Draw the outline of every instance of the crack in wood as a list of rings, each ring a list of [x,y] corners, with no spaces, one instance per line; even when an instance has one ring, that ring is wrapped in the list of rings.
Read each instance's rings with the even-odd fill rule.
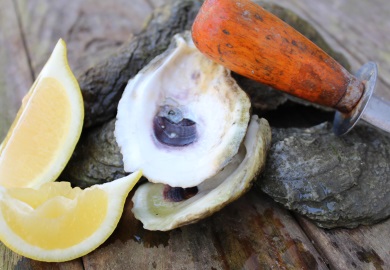
[[[32,62],[29,50],[28,49],[25,33],[24,34],[23,27],[20,12],[20,10],[18,6],[17,1],[12,1],[13,5],[17,20],[18,28],[21,38],[24,49],[26,54],[28,66],[29,66],[30,74],[32,81],[35,81],[35,73],[32,66]]]

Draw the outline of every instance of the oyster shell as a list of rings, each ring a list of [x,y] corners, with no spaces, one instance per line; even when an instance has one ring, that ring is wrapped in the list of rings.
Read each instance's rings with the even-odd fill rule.
[[[229,203],[237,199],[251,187],[253,181],[264,165],[267,153],[271,140],[271,134],[268,122],[264,119],[260,119],[255,115],[253,115],[247,133],[239,151],[225,168],[216,175],[206,180],[197,186],[197,194],[187,199],[185,198],[178,202],[174,200],[178,199],[167,194],[169,187],[162,184],[147,183],[140,186],[136,191],[133,197],[134,206],[132,210],[136,218],[142,222],[145,229],[167,231],[188,224],[193,223],[208,216],[222,208]],[[193,188],[190,192],[194,192]]]
[[[193,187],[216,174],[226,166],[237,152],[246,132],[250,116],[250,101],[246,93],[241,89],[230,75],[230,71],[208,59],[196,49],[192,41],[190,32],[186,31],[182,34],[175,35],[171,46],[166,52],[158,56],[132,79],[128,83],[118,106],[117,120],[115,126],[115,137],[123,155],[124,167],[125,171],[132,172],[142,168],[145,177],[151,182],[167,184],[174,187]]]
[[[261,179],[255,183],[262,191],[287,208],[311,219],[317,226],[329,229],[337,227],[355,228],[360,225],[370,225],[390,217],[390,136],[386,133],[363,123],[358,124],[347,136],[338,137],[333,134],[331,124],[327,122],[307,129],[293,128],[273,128],[272,145],[269,152],[268,161]]]

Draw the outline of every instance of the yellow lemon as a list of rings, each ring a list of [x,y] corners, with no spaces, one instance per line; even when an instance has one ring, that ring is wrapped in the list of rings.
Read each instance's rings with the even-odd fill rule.
[[[12,250],[26,257],[42,261],[57,262],[70,260],[84,255],[98,247],[111,235],[117,225],[122,214],[124,205],[127,195],[143,174],[139,171],[128,176],[105,184],[93,186],[84,190],[77,188],[71,188],[69,182],[59,182],[45,183],[36,189],[30,188],[0,188],[0,240]]]
[[[68,64],[66,50],[66,45],[64,41],[60,40],[55,47],[49,59],[24,99],[16,117],[6,137],[0,146],[0,185],[6,187],[33,187],[56,179],[65,166],[73,152],[81,133],[84,114],[83,100],[79,86]]]

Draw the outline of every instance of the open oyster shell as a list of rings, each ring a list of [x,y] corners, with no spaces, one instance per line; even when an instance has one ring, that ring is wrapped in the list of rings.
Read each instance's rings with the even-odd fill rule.
[[[115,131],[115,136],[123,157],[125,171],[132,172],[141,168],[145,176],[150,182],[163,183],[175,187],[193,187],[214,175],[225,167],[237,152],[246,132],[250,116],[250,101],[246,93],[239,87],[226,68],[208,59],[196,49],[192,41],[190,31],[175,36],[169,49],[157,57],[134,77],[129,82],[119,103]]]
[[[197,194],[187,199],[182,197],[180,198],[169,192],[176,192],[168,186],[161,184],[146,183],[140,186],[136,191],[133,197],[134,206],[132,210],[136,218],[142,222],[145,229],[167,231],[188,224],[193,223],[208,216],[217,211],[229,203],[237,199],[251,187],[253,181],[264,166],[267,153],[271,140],[271,134],[268,122],[264,119],[260,119],[254,115],[248,128],[247,133],[238,153],[234,157],[230,163],[218,174],[206,180],[197,186]]]

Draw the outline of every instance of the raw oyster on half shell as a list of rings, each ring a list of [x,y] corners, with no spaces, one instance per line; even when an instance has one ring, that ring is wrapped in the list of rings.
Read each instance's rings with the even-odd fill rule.
[[[195,222],[208,216],[219,210],[245,193],[251,186],[252,181],[264,166],[267,153],[271,140],[271,134],[268,122],[264,119],[260,119],[255,115],[253,115],[247,133],[239,151],[228,165],[221,172],[199,184],[196,188],[187,189],[174,188],[161,184],[146,183],[138,188],[133,197],[133,212],[136,218],[141,220],[145,229],[166,231]]]
[[[246,132],[250,116],[250,101],[247,95],[237,84],[230,75],[230,71],[218,64],[208,59],[199,52],[194,45],[189,31],[174,36],[172,46],[164,53],[158,56],[132,79],[128,83],[118,106],[117,120],[115,127],[115,135],[123,157],[125,171],[130,172],[142,169],[145,177],[151,182],[167,184],[174,187],[193,187],[214,175],[225,167],[237,152]]]
[[[140,185],[133,198],[134,205],[133,212],[135,217],[141,221],[146,229],[164,231],[195,222],[210,215],[244,194],[251,187],[252,182],[263,167],[271,139],[270,127],[266,120],[253,115],[249,125],[251,104],[247,95],[230,75],[230,71],[205,57],[193,44],[189,31],[174,36],[171,46],[166,52],[158,56],[129,82],[119,103],[115,131],[115,136],[122,153],[125,171],[131,172],[140,169],[151,183]]]

